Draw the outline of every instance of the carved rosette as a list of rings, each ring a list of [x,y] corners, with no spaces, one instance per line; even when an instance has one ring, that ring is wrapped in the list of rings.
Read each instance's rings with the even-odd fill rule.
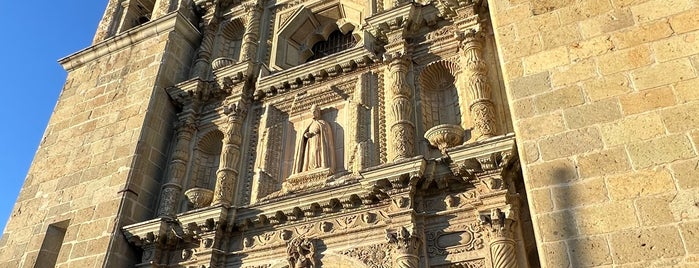
[[[471,32],[466,34],[461,42],[461,59],[465,72],[463,72],[463,78],[466,83],[466,89],[471,101],[469,105],[474,122],[475,129],[480,135],[479,139],[494,137],[497,133],[495,122],[495,116],[493,103],[491,99],[491,90],[487,78],[487,66],[482,56],[482,52],[484,39],[484,34],[480,31],[478,32]]]
[[[389,65],[389,69],[393,82],[390,88],[393,95],[390,106],[390,110],[393,122],[389,125],[392,136],[392,150],[389,150],[390,154],[389,158],[393,161],[414,156],[414,125],[411,120],[412,108],[412,89],[407,81],[407,73],[409,61],[407,57],[401,54],[393,55]]]
[[[228,206],[232,205],[233,195],[233,189],[239,173],[238,168],[238,163],[240,159],[240,145],[242,142],[242,134],[241,130],[243,121],[247,113],[247,110],[244,104],[237,102],[224,107],[224,113],[228,115],[229,119],[227,123],[222,146],[221,157],[216,175],[217,175],[212,205],[222,204]]]
[[[244,6],[246,12],[245,19],[246,23],[245,27],[245,31],[243,35],[243,41],[241,49],[242,60],[254,60],[256,51],[258,47],[259,33],[260,15],[262,10],[261,6],[256,3],[245,3]]]
[[[389,231],[388,230],[386,235],[389,243],[393,245],[394,252],[393,257],[393,267],[408,268],[415,268],[419,267],[419,259],[418,252],[420,245],[420,239],[416,236],[415,231],[411,228],[401,227],[397,229],[399,230]]]
[[[161,191],[160,204],[158,215],[161,217],[170,217],[174,216],[181,192],[182,188],[181,184],[186,172],[186,164],[189,160],[190,156],[189,148],[196,129],[194,117],[192,114],[187,114],[180,119],[175,125],[176,131],[176,140],[175,149],[172,155],[168,168],[166,179],[168,183],[164,184]]]

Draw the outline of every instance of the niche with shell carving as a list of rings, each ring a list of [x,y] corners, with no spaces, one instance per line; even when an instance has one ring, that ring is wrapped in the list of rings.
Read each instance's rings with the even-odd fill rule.
[[[194,150],[192,162],[189,174],[189,181],[187,189],[184,193],[188,201],[187,206],[191,208],[201,208],[209,205],[213,198],[213,190],[215,185],[216,175],[219,165],[221,154],[223,134],[220,130],[212,130],[203,135],[197,142]]]
[[[422,110],[422,121],[425,132],[425,138],[429,140],[432,145],[443,151],[448,147],[452,147],[461,143],[464,137],[464,131],[462,127],[464,111],[461,104],[463,101],[458,93],[456,77],[459,69],[457,64],[446,60],[440,60],[428,64],[422,71],[419,76],[421,106]]]
[[[242,43],[242,39],[245,29],[242,21],[238,18],[226,22],[221,25],[216,37],[216,41],[214,49],[212,67],[215,70],[230,65],[234,64],[240,61],[240,56]]]

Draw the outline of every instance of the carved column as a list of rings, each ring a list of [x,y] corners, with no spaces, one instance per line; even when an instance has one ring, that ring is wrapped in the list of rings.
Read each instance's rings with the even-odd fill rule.
[[[389,43],[386,47],[385,57],[389,62],[388,68],[391,79],[391,83],[389,87],[392,97],[389,104],[391,116],[391,121],[387,123],[391,134],[388,153],[389,160],[393,161],[414,156],[415,125],[412,121],[412,96],[413,90],[408,81],[407,77],[410,60],[408,53],[408,45],[403,36],[402,23],[397,25],[392,25],[392,28],[398,28],[387,34]]]
[[[171,157],[166,176],[167,182],[162,186],[158,216],[161,217],[172,218],[176,214],[182,190],[182,182],[186,173],[187,164],[190,158],[190,149],[192,138],[196,129],[194,115],[189,112],[179,117],[181,118],[176,124],[176,128],[175,149]]]
[[[481,215],[482,223],[489,225],[490,234],[490,251],[492,260],[493,268],[517,268],[518,266],[516,250],[516,243],[514,239],[514,227],[516,223],[514,214],[514,211],[510,211],[504,212],[499,209],[493,209],[490,215]]]
[[[390,244],[392,244],[394,250],[392,267],[405,268],[415,268],[419,267],[419,248],[421,242],[414,229],[412,226],[406,227],[401,226],[396,230],[387,231],[387,238]]]
[[[260,17],[262,8],[256,3],[248,3],[244,5],[246,13],[246,20],[245,31],[243,35],[241,49],[242,61],[251,60],[251,61],[255,60],[259,39],[259,31]]]
[[[217,9],[218,1],[211,2],[211,1],[201,2],[199,7],[205,11],[205,13],[200,24],[200,28],[203,34],[203,38],[200,46],[197,52],[196,57],[192,71],[192,77],[206,78],[210,69],[213,45],[215,40],[215,34],[219,24],[217,13]]]
[[[476,132],[480,135],[478,139],[483,139],[495,136],[497,132],[495,121],[494,105],[491,99],[491,91],[487,77],[487,67],[482,55],[482,51],[484,40],[484,35],[482,31],[473,31],[464,35],[460,45],[462,64],[465,70],[462,78],[465,82],[466,88],[470,101],[469,105],[470,113],[473,119]],[[461,121],[466,123],[466,120]]]
[[[241,153],[240,146],[242,142],[242,123],[245,118],[247,110],[241,103],[234,103],[229,106],[224,108],[224,112],[230,117],[224,134],[221,156],[218,169],[216,173],[216,182],[212,204],[214,205],[221,204],[228,206],[232,205],[233,197],[233,192],[239,172],[238,167]]]

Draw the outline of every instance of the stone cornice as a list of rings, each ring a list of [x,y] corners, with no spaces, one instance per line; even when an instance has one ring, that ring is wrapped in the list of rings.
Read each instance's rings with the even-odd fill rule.
[[[71,71],[85,64],[101,57],[122,49],[145,40],[151,37],[174,31],[180,34],[192,44],[201,36],[196,27],[190,23],[188,19],[178,12],[172,13],[119,34],[111,38],[107,39],[59,60],[59,63],[63,66],[66,71]]]
[[[365,46],[361,46],[346,50],[340,53],[284,70],[269,74],[262,70],[256,86],[255,98],[258,99],[299,88],[310,84],[354,70],[357,68],[365,67],[380,60],[375,52]]]

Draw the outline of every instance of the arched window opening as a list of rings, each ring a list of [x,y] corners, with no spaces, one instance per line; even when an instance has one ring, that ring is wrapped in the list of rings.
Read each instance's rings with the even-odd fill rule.
[[[358,43],[353,36],[351,31],[345,34],[343,34],[340,30],[336,30],[329,35],[327,40],[318,42],[312,46],[312,50],[313,54],[306,62],[321,58],[353,47]]]

